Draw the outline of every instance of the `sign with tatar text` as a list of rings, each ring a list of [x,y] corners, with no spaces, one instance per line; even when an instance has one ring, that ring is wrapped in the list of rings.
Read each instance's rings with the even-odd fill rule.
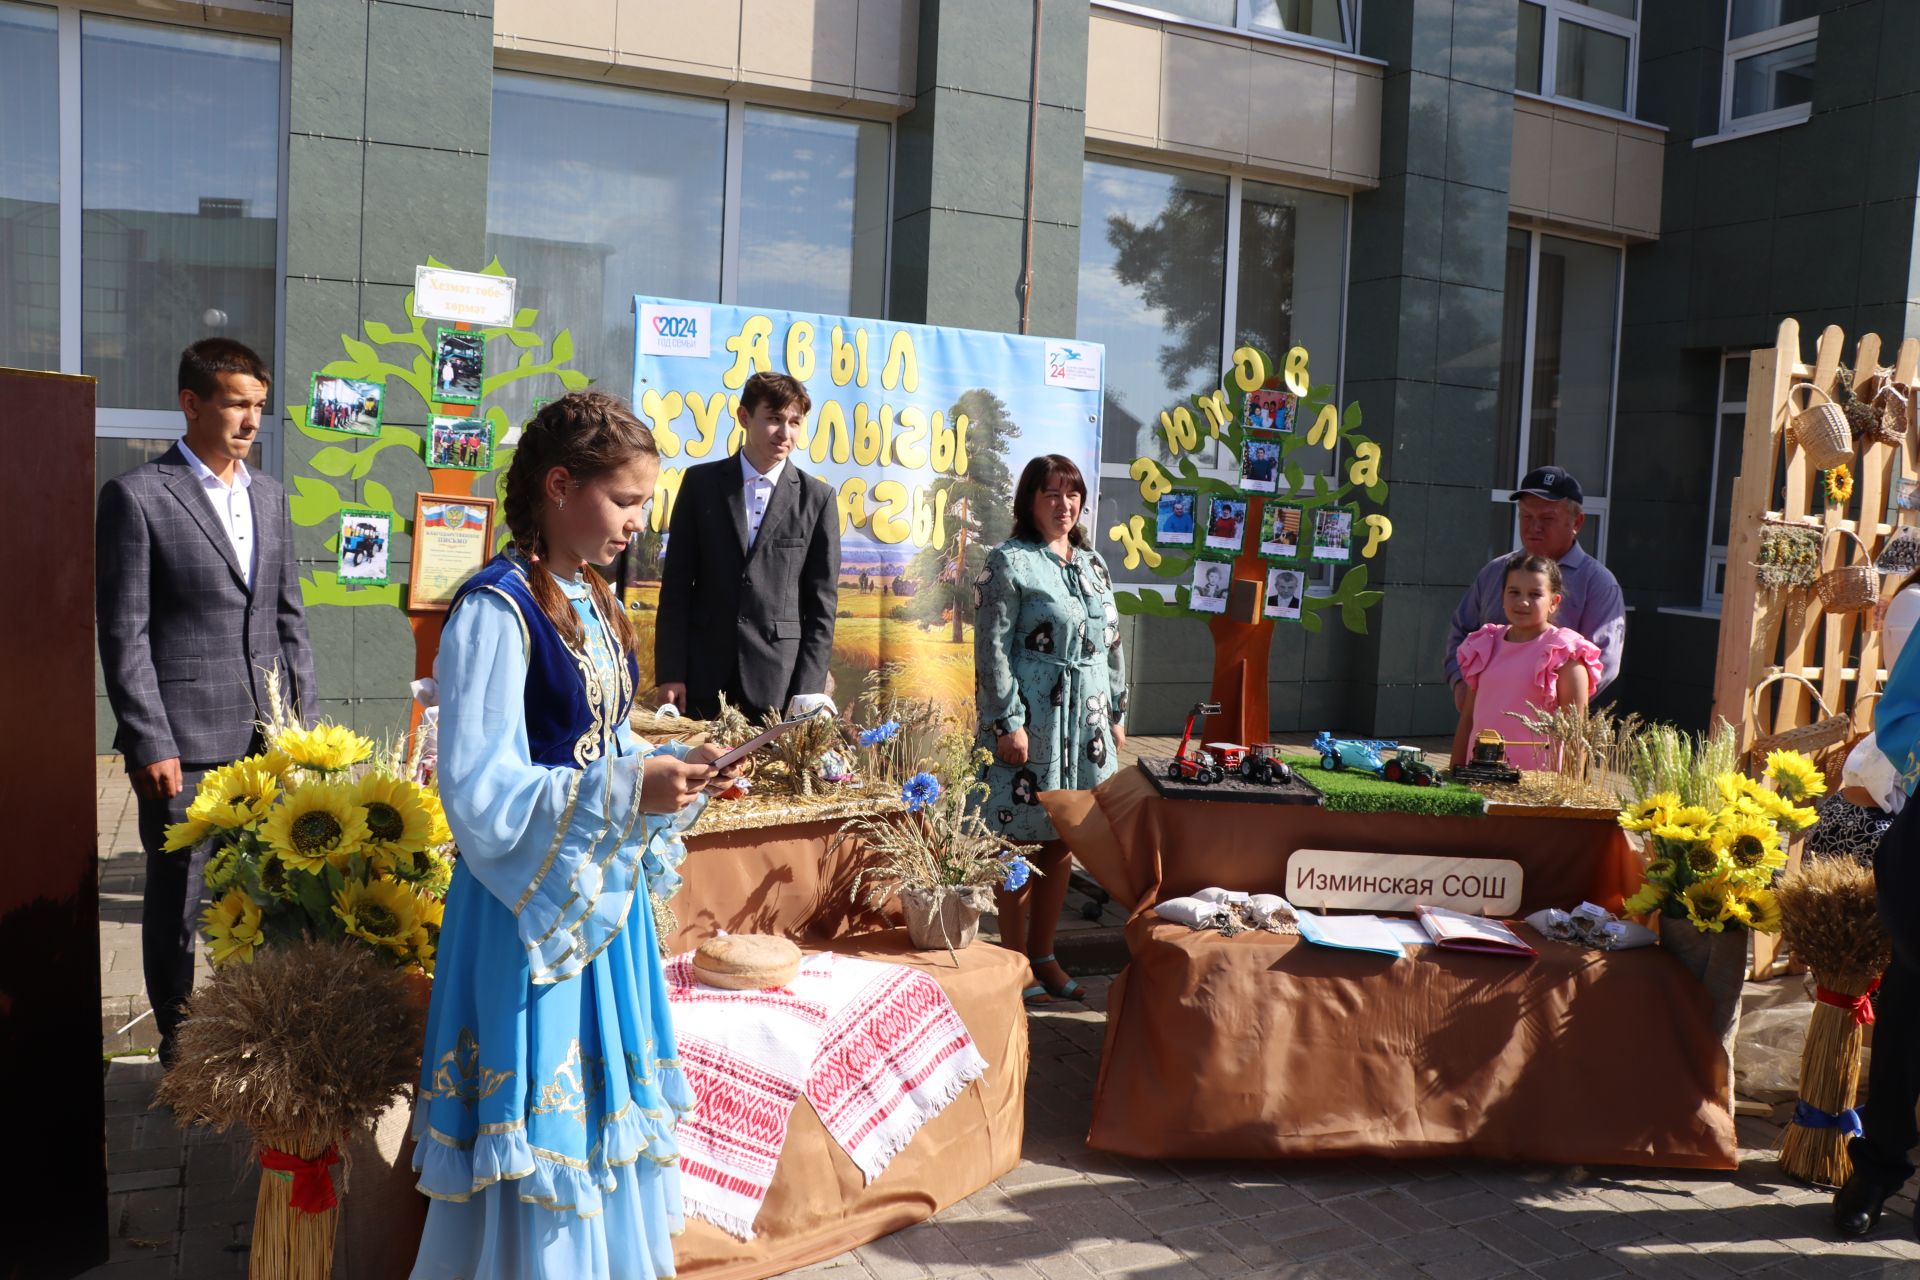
[[[516,280],[511,277],[417,265],[414,298],[414,316],[487,327],[513,327],[516,316]]]
[[[1522,867],[1515,861],[1502,859],[1301,849],[1292,853],[1287,864],[1285,895],[1294,905],[1318,909],[1345,908],[1373,911],[1411,912],[1418,906],[1437,906],[1485,916],[1509,916],[1517,912],[1522,899]]]

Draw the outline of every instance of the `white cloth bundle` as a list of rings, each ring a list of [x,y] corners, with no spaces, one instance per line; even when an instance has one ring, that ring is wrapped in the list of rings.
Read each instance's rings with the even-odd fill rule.
[[[1196,895],[1167,900],[1156,905],[1155,910],[1163,919],[1195,929],[1212,927],[1222,922],[1226,915],[1224,906]]]

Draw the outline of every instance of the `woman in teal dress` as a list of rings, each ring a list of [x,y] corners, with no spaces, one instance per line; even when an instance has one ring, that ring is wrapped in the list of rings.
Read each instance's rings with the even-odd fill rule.
[[[652,435],[614,398],[582,392],[548,404],[528,427],[507,476],[503,506],[514,548],[479,570],[457,593],[440,647],[439,789],[460,854],[446,904],[416,1106],[418,1188],[432,1199],[413,1280],[649,1280],[674,1274],[672,1238],[683,1225],[673,1126],[692,1098],[677,1059],[651,905],[672,895],[684,851],[679,836],[700,813],[718,747],[653,749],[628,728],[637,672],[632,625],[606,585],[587,564],[609,562],[645,522],[659,466]]]
[[[1079,523],[1087,489],[1077,465],[1062,455],[1044,455],[1026,465],[1015,492],[1013,537],[992,551],[976,583],[976,699],[980,745],[994,754],[983,775],[990,789],[982,816],[992,828],[1016,840],[1044,843],[1033,863],[1042,874],[1016,892],[1001,892],[999,914],[1002,943],[1028,955],[1035,981],[1024,993],[1030,1003],[1083,998],[1084,992],[1052,954],[1055,929],[1067,890],[1071,858],[1037,797],[1046,790],[1091,788],[1113,774],[1124,738],[1122,725],[1127,703],[1126,669],[1110,575]]]

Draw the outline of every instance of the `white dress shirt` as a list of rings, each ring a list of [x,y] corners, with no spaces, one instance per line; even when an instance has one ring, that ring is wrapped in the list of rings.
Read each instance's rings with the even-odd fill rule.
[[[777,484],[783,475],[786,460],[782,459],[766,474],[759,473],[743,450],[739,455],[743,481],[743,491],[747,528],[747,546],[752,548]]]
[[[254,529],[249,490],[251,483],[250,475],[244,463],[236,461],[232,484],[222,482],[199,456],[182,440],[180,447],[226,533],[241,569],[243,579],[248,588],[252,587]]]

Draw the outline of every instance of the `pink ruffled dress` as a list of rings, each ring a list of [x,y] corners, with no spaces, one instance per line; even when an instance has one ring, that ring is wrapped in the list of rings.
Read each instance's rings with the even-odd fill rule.
[[[1509,712],[1535,713],[1529,708],[1550,709],[1556,704],[1559,671],[1570,660],[1582,661],[1589,673],[1589,689],[1597,686],[1603,665],[1599,649],[1575,630],[1550,625],[1532,641],[1507,642],[1508,624],[1487,624],[1468,636],[1460,645],[1456,655],[1463,680],[1476,691],[1472,728],[1476,736],[1483,728],[1497,731],[1506,739],[1526,738],[1530,731]],[[1525,746],[1508,748],[1507,759],[1521,770],[1545,770],[1557,767],[1550,748]]]

